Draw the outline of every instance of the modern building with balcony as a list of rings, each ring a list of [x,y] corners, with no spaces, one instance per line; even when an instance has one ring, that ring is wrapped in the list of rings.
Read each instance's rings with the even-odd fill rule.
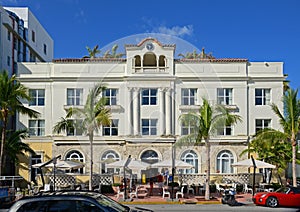
[[[111,110],[112,121],[110,126],[103,126],[96,134],[94,138],[94,172],[98,174],[115,173],[120,170],[107,167],[107,161],[125,159],[129,156],[150,163],[172,158],[172,147],[176,141],[185,135],[189,134],[194,126],[184,125],[179,120],[180,115],[192,111],[197,112],[202,102],[202,97],[208,99],[211,104],[223,104],[233,113],[242,116],[242,122],[234,126],[227,126],[219,130],[211,139],[211,172],[221,174],[235,174],[239,172],[247,172],[247,169],[235,168],[230,165],[235,162],[247,158],[247,154],[240,157],[240,153],[246,148],[252,137],[258,130],[269,127],[279,129],[280,125],[276,116],[270,108],[270,103],[276,103],[282,110],[283,83],[285,79],[282,62],[252,62],[247,59],[233,58],[223,58],[175,59],[174,53],[176,48],[176,44],[164,44],[153,38],[146,38],[139,43],[131,45],[125,45],[125,58],[108,58],[56,59],[51,62],[19,63],[18,77],[25,86],[29,88],[29,92],[33,99],[25,105],[41,113],[40,117],[35,120],[21,114],[18,118],[17,128],[29,128],[30,137],[23,140],[35,150],[36,154],[21,164],[28,166],[28,170],[19,169],[19,174],[30,181],[36,177],[36,169],[32,168],[33,164],[46,161],[58,155],[67,160],[75,159],[87,164],[84,168],[76,170],[77,175],[88,176],[89,171],[89,140],[80,127],[69,129],[60,134],[53,133],[53,127],[60,119],[66,115],[66,110],[71,107],[83,107],[90,89],[97,83],[101,82],[107,89],[103,95],[108,98],[107,105]],[[191,145],[175,149],[175,158],[192,164],[195,168],[181,170],[183,174],[198,175],[204,175],[207,167],[205,145]],[[144,173],[149,176],[162,171],[158,169],[150,169]],[[77,123],[81,120],[72,120]]]

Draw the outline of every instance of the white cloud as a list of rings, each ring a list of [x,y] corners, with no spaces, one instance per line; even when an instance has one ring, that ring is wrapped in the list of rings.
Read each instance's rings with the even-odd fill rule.
[[[165,26],[161,26],[153,30],[152,32],[156,33],[160,33],[170,35],[179,37],[183,37],[187,35],[190,36],[193,34],[193,25],[187,25],[185,26],[174,26],[170,28],[169,28]]]

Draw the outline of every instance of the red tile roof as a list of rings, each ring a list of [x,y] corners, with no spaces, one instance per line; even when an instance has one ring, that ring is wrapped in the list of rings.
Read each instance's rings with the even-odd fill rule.
[[[98,62],[126,62],[126,59],[124,58],[62,58],[60,59],[53,59],[52,62],[55,63],[76,63],[91,62],[89,63]]]
[[[186,59],[182,58],[184,59],[175,59],[175,62],[178,62],[193,63],[210,62],[215,63],[221,63],[226,62],[224,63],[237,62],[237,63],[244,62],[248,62],[248,59],[242,58],[222,58],[206,59]]]

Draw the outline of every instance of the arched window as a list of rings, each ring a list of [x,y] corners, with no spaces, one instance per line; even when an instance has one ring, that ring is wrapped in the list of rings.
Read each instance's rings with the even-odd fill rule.
[[[222,173],[233,173],[233,167],[230,165],[234,162],[234,158],[232,153],[228,150],[224,150],[220,152],[219,153],[217,156],[217,166],[216,168],[217,172]]]
[[[139,55],[135,55],[137,56],[134,56],[134,66],[137,67],[141,67],[141,57]]]
[[[143,66],[146,67],[155,67],[157,66],[156,55],[152,53],[147,53],[144,55],[143,62]]]
[[[166,64],[165,57],[164,55],[160,55],[159,58],[159,67],[164,67],[166,66],[165,62]]]
[[[106,164],[116,161],[118,161],[120,160],[120,156],[114,151],[113,150],[109,150],[107,151],[102,155],[101,160],[101,171],[102,175],[104,173],[108,173],[112,174],[120,171],[118,170],[120,169],[114,168],[108,168],[107,169]]]
[[[186,169],[182,170],[181,169],[182,173],[188,174],[193,173],[198,173],[198,155],[192,150],[188,150],[184,152],[181,157],[181,160],[194,166],[194,168],[192,169]]]
[[[69,152],[66,155],[65,161],[66,160],[78,161],[84,163],[84,158],[82,154],[78,151],[77,150],[73,150]],[[79,168],[81,169],[74,169],[70,171],[66,171],[66,172],[79,173],[83,173],[83,168]]]
[[[158,155],[156,151],[152,150],[149,150],[145,151],[143,154],[142,152],[141,159],[142,161],[148,163],[153,164],[157,162],[158,162]]]

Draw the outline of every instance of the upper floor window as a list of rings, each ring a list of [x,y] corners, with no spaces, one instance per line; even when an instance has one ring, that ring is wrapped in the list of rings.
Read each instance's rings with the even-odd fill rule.
[[[67,91],[67,105],[82,105],[83,99],[83,89],[73,88],[68,88]]]
[[[142,119],[142,135],[157,135],[157,119]]]
[[[107,105],[117,105],[117,97],[118,89],[106,89],[103,94],[105,95],[103,96],[107,99],[106,104]]]
[[[232,88],[218,88],[217,91],[217,103],[223,105],[232,105]]]
[[[32,30],[32,41],[35,42],[35,31]]]
[[[181,90],[182,94],[181,92],[182,100],[182,105],[195,105],[196,101],[197,89],[189,88],[185,89],[183,89]]]
[[[182,135],[186,135],[193,134],[195,129],[195,128],[190,122],[188,123],[182,123],[181,129],[181,133]]]
[[[44,136],[45,134],[45,120],[29,120],[29,135],[32,136]]]
[[[222,128],[219,128],[217,131],[217,135],[225,136],[232,135],[232,126],[230,125],[228,125]]]
[[[11,62],[10,56],[7,56],[7,66],[10,66]]]
[[[45,90],[43,89],[29,89],[29,95],[31,98],[30,102],[29,103],[30,106],[44,106],[45,104]]]
[[[266,105],[270,104],[270,89],[255,89],[255,105]]]
[[[217,164],[216,171],[220,173],[233,173],[233,167],[230,165],[234,162],[234,158],[233,155],[230,151],[226,150],[222,150],[217,156]]]
[[[45,43],[43,46],[43,50],[45,55],[47,54],[47,45]]]
[[[67,136],[79,136],[83,135],[83,131],[82,124],[83,120],[79,119],[76,119],[72,120],[68,120],[69,124],[69,126],[67,128]]]
[[[117,119],[112,119],[110,125],[108,126],[103,126],[103,135],[106,136],[117,136],[118,134],[118,126],[119,120]]]
[[[157,89],[142,89],[142,105],[156,105],[157,103]]]
[[[271,126],[271,119],[256,119],[255,122],[256,129],[256,133],[261,130],[263,129],[270,128]]]

